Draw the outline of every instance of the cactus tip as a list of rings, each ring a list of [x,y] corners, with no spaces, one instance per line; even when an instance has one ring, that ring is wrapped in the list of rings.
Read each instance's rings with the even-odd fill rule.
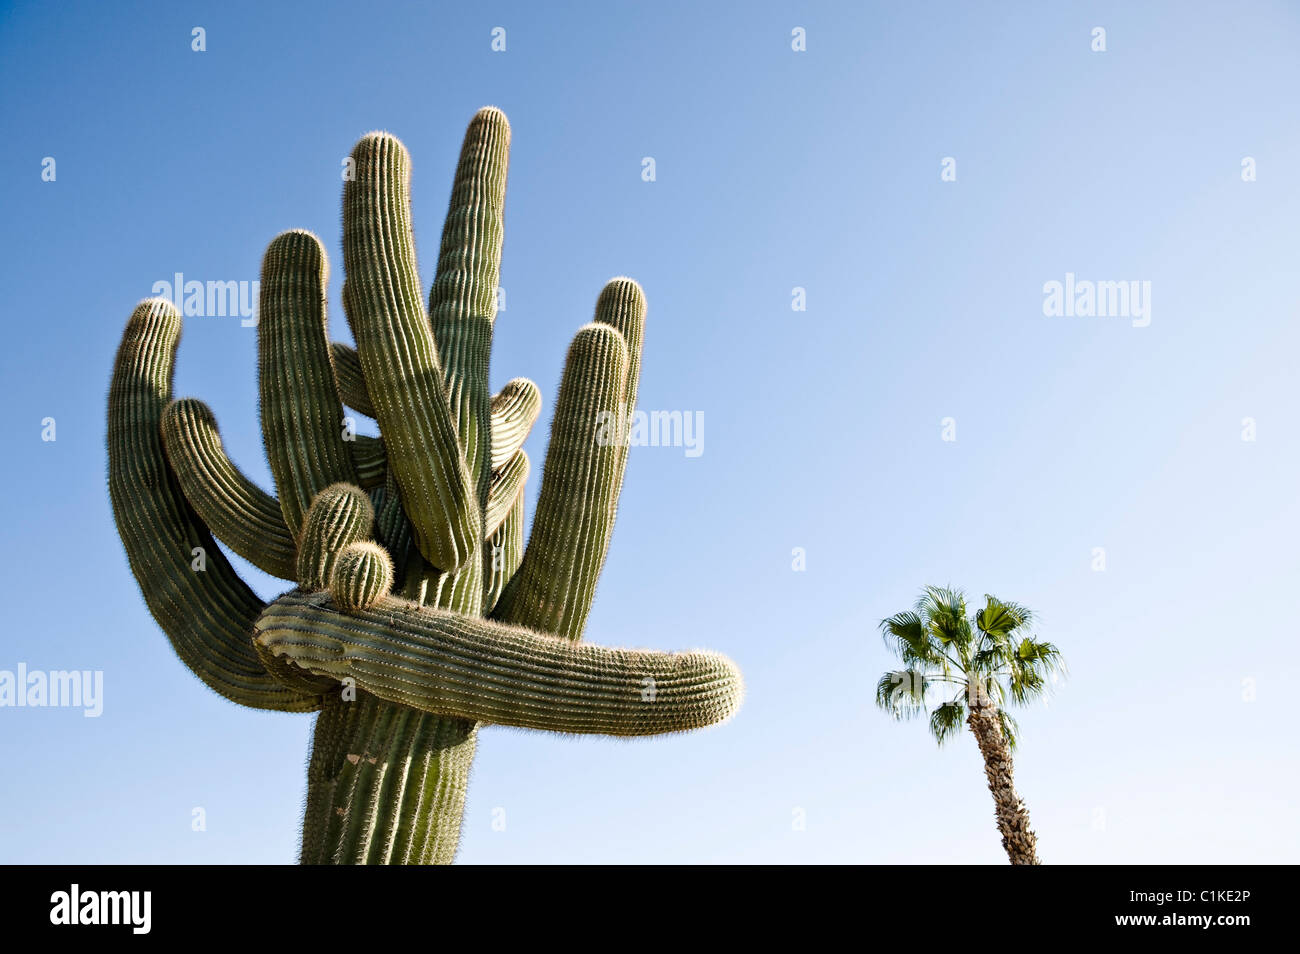
[[[371,608],[391,591],[394,578],[394,568],[388,552],[377,544],[367,540],[348,545],[337,556],[332,570],[329,586],[331,596],[342,612],[352,613]]]

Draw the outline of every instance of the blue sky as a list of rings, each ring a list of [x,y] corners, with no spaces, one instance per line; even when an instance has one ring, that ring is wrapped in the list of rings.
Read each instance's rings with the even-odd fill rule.
[[[564,351],[611,275],[638,277],[650,301],[640,406],[703,412],[705,450],[633,448],[616,535],[587,632],[592,641],[669,649],[715,647],[741,664],[749,693],[733,722],[691,736],[624,742],[486,728],[481,736],[460,848],[462,862],[1003,862],[977,748],[967,733],[940,751],[919,724],[894,725],[872,706],[872,687],[891,662],[875,628],[932,582],[1028,603],[1072,669],[1050,704],[1024,711],[1016,774],[1048,863],[1295,861],[1297,736],[1286,715],[1298,668],[1289,607],[1300,562],[1297,283],[1300,146],[1300,18],[1289,4],[953,3],[925,4],[480,4],[4,4],[0,16],[0,174],[8,346],[0,352],[6,470],[0,569],[10,591],[0,668],[103,670],[104,715],[89,720],[73,709],[0,708],[0,861],[286,863],[295,859],[311,718],[242,710],[205,690],[176,659],[139,597],[113,527],[105,481],[105,402],[111,361],[126,316],[160,279],[255,281],[265,243],[286,227],[313,229],[331,250],[331,332],[341,340],[340,162],[360,134],[379,127],[401,136],[413,156],[413,206],[426,291],[463,127],[479,105],[504,108],[514,128],[493,385],[527,374],[548,401],[526,450],[539,466]],[[175,394],[203,397],[216,411],[230,456],[269,489],[257,418],[254,331],[229,316],[187,320]],[[1151,282],[1151,321],[1043,315],[1043,285],[1076,279]],[[265,598],[283,587],[236,561]],[[956,159],[957,181],[940,181],[943,158]],[[191,51],[193,27],[206,29],[206,52]],[[791,50],[792,28],[806,29],[807,51]],[[490,50],[495,26],[506,28],[506,52]],[[806,289],[807,311],[791,310],[793,288]],[[207,831],[191,831],[193,808],[206,811]]]

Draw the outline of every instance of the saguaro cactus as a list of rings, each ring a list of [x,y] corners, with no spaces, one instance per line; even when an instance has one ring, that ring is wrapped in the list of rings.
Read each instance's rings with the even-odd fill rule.
[[[646,303],[639,285],[625,277],[611,280],[568,350],[531,538],[523,547],[524,487],[530,464],[521,447],[541,407],[537,385],[517,378],[493,397],[488,376],[502,242],[509,125],[501,111],[486,107],[475,116],[464,139],[427,311],[422,302],[410,219],[409,157],[398,139],[382,132],[364,136],[352,152],[354,176],[343,189],[344,307],[358,347],[329,342],[326,323],[327,255],[315,235],[293,230],[274,238],[263,261],[258,334],[262,433],[277,496],[260,490],[226,457],[212,413],[200,401],[171,399],[171,382],[182,317],[166,299],[146,300],[130,316],[117,356],[108,407],[109,486],[118,530],[147,605],[182,660],[211,688],[237,704],[289,712],[317,712],[302,838],[303,863],[442,863],[454,858],[478,726],[491,723],[554,731],[631,736],[690,730],[727,719],[741,703],[741,675],[728,658],[702,650],[674,654],[599,647],[580,642],[608,546],[627,458],[626,446],[601,434],[601,420],[631,411],[637,387]],[[236,554],[297,586],[267,606],[252,592],[214,543],[213,534]],[[344,405],[377,419],[383,438],[354,437],[344,425]]]

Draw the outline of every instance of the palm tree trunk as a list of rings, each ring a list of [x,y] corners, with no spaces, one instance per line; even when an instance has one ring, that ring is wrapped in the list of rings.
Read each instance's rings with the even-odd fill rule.
[[[991,702],[983,705],[970,705],[967,722],[978,743],[985,765],[987,781],[995,803],[997,824],[1002,835],[1002,843],[1013,865],[1040,865],[1036,850],[1036,835],[1031,829],[1028,811],[1014,788],[1013,767],[1010,751],[1003,735],[996,708]]]

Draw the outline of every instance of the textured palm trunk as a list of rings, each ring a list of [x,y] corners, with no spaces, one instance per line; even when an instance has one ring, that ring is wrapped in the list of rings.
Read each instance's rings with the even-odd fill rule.
[[[1031,829],[1028,811],[1015,789],[1011,754],[1003,734],[995,706],[990,703],[971,705],[967,722],[976,739],[983,757],[988,785],[994,799],[998,826],[1002,836],[1002,843],[1013,865],[1040,865],[1036,849],[1036,835]]]

